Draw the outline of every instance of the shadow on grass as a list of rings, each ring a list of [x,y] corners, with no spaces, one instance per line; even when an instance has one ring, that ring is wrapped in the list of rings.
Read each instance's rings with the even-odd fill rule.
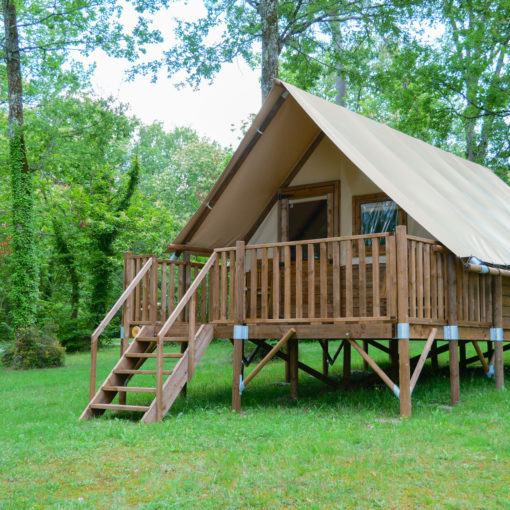
[[[390,390],[373,372],[352,371],[349,389],[342,388],[340,375],[336,372],[329,375],[340,384],[336,390],[302,372],[300,373],[299,388],[300,397],[297,401],[290,399],[290,386],[282,381],[280,366],[278,374],[272,373],[272,380],[265,379],[253,382],[243,393],[242,398],[243,413],[259,409],[287,410],[300,409],[304,411],[328,408],[335,412],[353,413],[363,411],[373,411],[398,416],[399,412],[399,401]],[[211,410],[219,412],[230,411],[232,392],[230,381],[225,378],[208,383],[190,384],[187,397],[179,396],[166,417],[174,417],[184,414],[191,414]],[[413,411],[434,406],[448,406],[450,402],[450,386],[447,366],[440,367],[439,371],[434,371],[427,365],[423,369],[413,394]],[[466,399],[471,394],[479,395],[480,391],[487,392],[494,388],[494,378],[487,378],[481,367],[472,366],[466,369],[461,375],[461,393]],[[122,418],[131,421],[139,421],[141,414],[115,412],[105,414],[104,418],[111,419]],[[130,403],[144,405],[149,405],[151,401],[147,395],[135,395]],[[381,368],[389,374],[390,364],[380,363]],[[510,367],[505,367],[505,376],[510,378]]]

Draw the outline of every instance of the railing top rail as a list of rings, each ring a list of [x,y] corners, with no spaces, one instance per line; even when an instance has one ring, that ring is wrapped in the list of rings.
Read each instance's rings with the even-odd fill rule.
[[[431,239],[424,238],[417,236],[409,235],[408,233],[407,238],[407,239],[411,241],[421,242],[427,244],[435,245],[439,246],[443,246],[439,241]]]
[[[395,235],[393,233],[386,232],[382,233],[378,233],[358,235],[345,236],[331,237],[327,238],[306,240],[298,241],[294,241],[248,245],[247,244],[246,249],[256,249],[277,247],[284,246],[292,246],[313,244],[328,243],[343,241],[349,241],[361,239],[386,238]],[[226,251],[223,248],[216,251]]]
[[[194,262],[184,261],[180,260],[164,259],[159,258],[158,257],[157,262],[159,264],[163,263],[169,265],[180,265],[200,268],[204,266],[204,263]]]
[[[175,322],[204,279],[214,263],[217,257],[217,253],[214,251],[192,283],[169,317],[164,324],[158,334],[158,339],[163,338],[170,328]]]
[[[135,288],[140,282],[145,275],[151,267],[153,262],[153,256],[147,260],[147,261],[116,302],[101,322],[92,335],[92,340],[97,340],[100,335],[118,311]]]

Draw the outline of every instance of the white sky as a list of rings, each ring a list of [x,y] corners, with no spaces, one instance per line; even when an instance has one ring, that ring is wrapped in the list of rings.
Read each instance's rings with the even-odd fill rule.
[[[258,70],[251,70],[243,60],[224,66],[211,85],[204,82],[197,91],[187,86],[177,90],[174,85],[178,80],[170,80],[167,76],[166,69],[162,71],[156,83],[152,83],[150,77],[139,76],[132,81],[127,80],[125,72],[129,67],[129,63],[118,59],[108,57],[101,52],[95,52],[92,58],[97,67],[92,81],[95,92],[102,96],[112,95],[121,102],[130,104],[130,112],[147,124],[157,121],[162,121],[166,129],[170,130],[177,126],[190,126],[201,135],[220,142],[224,146],[231,145],[236,146],[240,136],[240,124],[251,114],[257,112],[261,104],[261,96]],[[155,58],[171,45],[173,40],[173,16],[193,19],[204,13],[201,0],[190,0],[188,4],[172,4],[171,11],[161,11],[157,16],[154,25],[163,33],[165,44],[150,49],[148,53],[149,58]],[[123,22],[127,28],[134,23],[135,17],[126,7]],[[232,132],[232,124],[236,130]]]

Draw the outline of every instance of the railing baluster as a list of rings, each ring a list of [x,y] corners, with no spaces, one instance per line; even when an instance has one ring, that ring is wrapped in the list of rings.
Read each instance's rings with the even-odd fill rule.
[[[146,273],[143,280],[143,306],[142,321],[149,321],[149,296],[150,284],[149,273]],[[144,257],[143,262],[145,263],[148,259]]]
[[[438,284],[437,283],[438,305],[438,319],[445,320],[446,315],[445,304],[445,284],[446,280],[445,275],[445,269],[444,256],[441,252],[437,258]]]
[[[166,320],[167,295],[167,264],[163,262],[160,264],[161,270],[161,318],[160,320],[164,323]]]
[[[315,318],[315,263],[314,244],[308,244],[308,308],[308,318]]]
[[[280,303],[280,266],[279,268],[280,260],[280,256],[279,247],[274,246],[273,249],[273,319],[279,319]]]
[[[409,292],[410,308],[409,313],[410,317],[416,318],[417,316],[416,281],[416,242],[412,241],[408,245],[409,253]]]
[[[430,288],[431,290],[431,312],[430,317],[435,320],[439,319],[438,318],[438,307],[437,284],[438,275],[437,266],[437,261],[438,257],[436,253],[431,249],[430,268],[431,277],[430,275],[431,284]]]
[[[367,298],[366,285],[366,264],[365,239],[358,239],[358,282],[359,316],[364,318],[367,314],[367,303],[366,296]]]
[[[246,250],[250,255],[250,318],[257,318],[257,310],[258,302],[257,298],[258,292],[258,271],[257,250]]]
[[[332,247],[333,259],[333,318],[341,318],[341,278],[340,255],[340,242],[334,242]]]
[[[348,240],[346,243],[346,288],[345,292],[346,298],[346,317],[353,317],[353,271],[352,248],[352,241]]]
[[[296,305],[296,310],[295,314],[296,318],[303,318],[303,281],[302,246],[295,246],[296,250],[296,283],[295,287],[296,291],[295,301]]]
[[[372,288],[373,316],[378,317],[381,315],[380,310],[380,277],[379,254],[379,239],[372,239]]]
[[[261,319],[268,319],[268,273],[269,269],[268,264],[268,248],[262,248],[261,267]]]
[[[291,318],[291,253],[290,246],[284,246],[284,318]]]
[[[234,320],[236,302],[235,304],[235,297],[236,265],[236,254],[235,250],[230,250],[229,253],[229,297],[228,316],[229,320]]]
[[[430,319],[431,317],[431,261],[430,259],[431,255],[430,244],[425,244],[423,249],[424,255],[424,261],[423,268],[424,274],[423,278],[424,286],[424,317]]]
[[[327,247],[325,242],[320,242],[320,272],[319,281],[320,303],[320,314],[321,318],[328,318],[328,276],[327,272],[328,262],[327,251]]]
[[[213,320],[220,320],[220,311],[221,307],[222,295],[220,289],[220,259],[218,256],[215,260],[214,264],[212,280],[213,294],[212,310]]]
[[[423,302],[424,296],[424,276],[423,272],[424,268],[423,261],[423,243],[417,241],[416,246],[416,270],[417,276],[416,280],[417,294],[417,318],[423,318],[424,316],[423,312],[424,312]]]
[[[222,252],[221,255],[221,306],[220,312],[221,310],[220,320],[227,320],[228,289],[228,284],[227,261],[227,252]]]
[[[168,285],[169,289],[168,304],[168,314],[170,315],[174,309],[175,303],[175,296],[176,292],[175,285],[175,268],[176,268],[175,264],[169,264],[169,281]]]

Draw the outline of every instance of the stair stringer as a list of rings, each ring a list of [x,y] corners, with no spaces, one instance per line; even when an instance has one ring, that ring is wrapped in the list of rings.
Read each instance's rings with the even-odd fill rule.
[[[166,415],[184,386],[188,381],[188,357],[189,351],[187,348],[183,356],[176,365],[171,375],[168,377],[163,386],[163,403],[162,416]],[[204,324],[198,330],[195,336],[195,359],[194,366],[196,367],[207,348],[210,344],[214,336],[214,328],[212,324]],[[156,397],[140,421],[146,423],[151,423],[156,421]]]
[[[137,341],[135,337],[115,366],[97,391],[95,395],[90,401],[80,417],[79,420],[86,420],[104,413],[104,410],[92,409],[92,404],[107,404],[111,403],[118,392],[107,392],[103,390],[103,386],[124,386],[131,376],[122,374],[116,374],[115,369],[132,368],[137,363],[135,358],[126,358],[125,354],[130,353],[140,353],[154,350],[154,345],[150,343],[142,343]],[[143,326],[137,336],[144,337],[149,337],[154,335],[154,326]]]

